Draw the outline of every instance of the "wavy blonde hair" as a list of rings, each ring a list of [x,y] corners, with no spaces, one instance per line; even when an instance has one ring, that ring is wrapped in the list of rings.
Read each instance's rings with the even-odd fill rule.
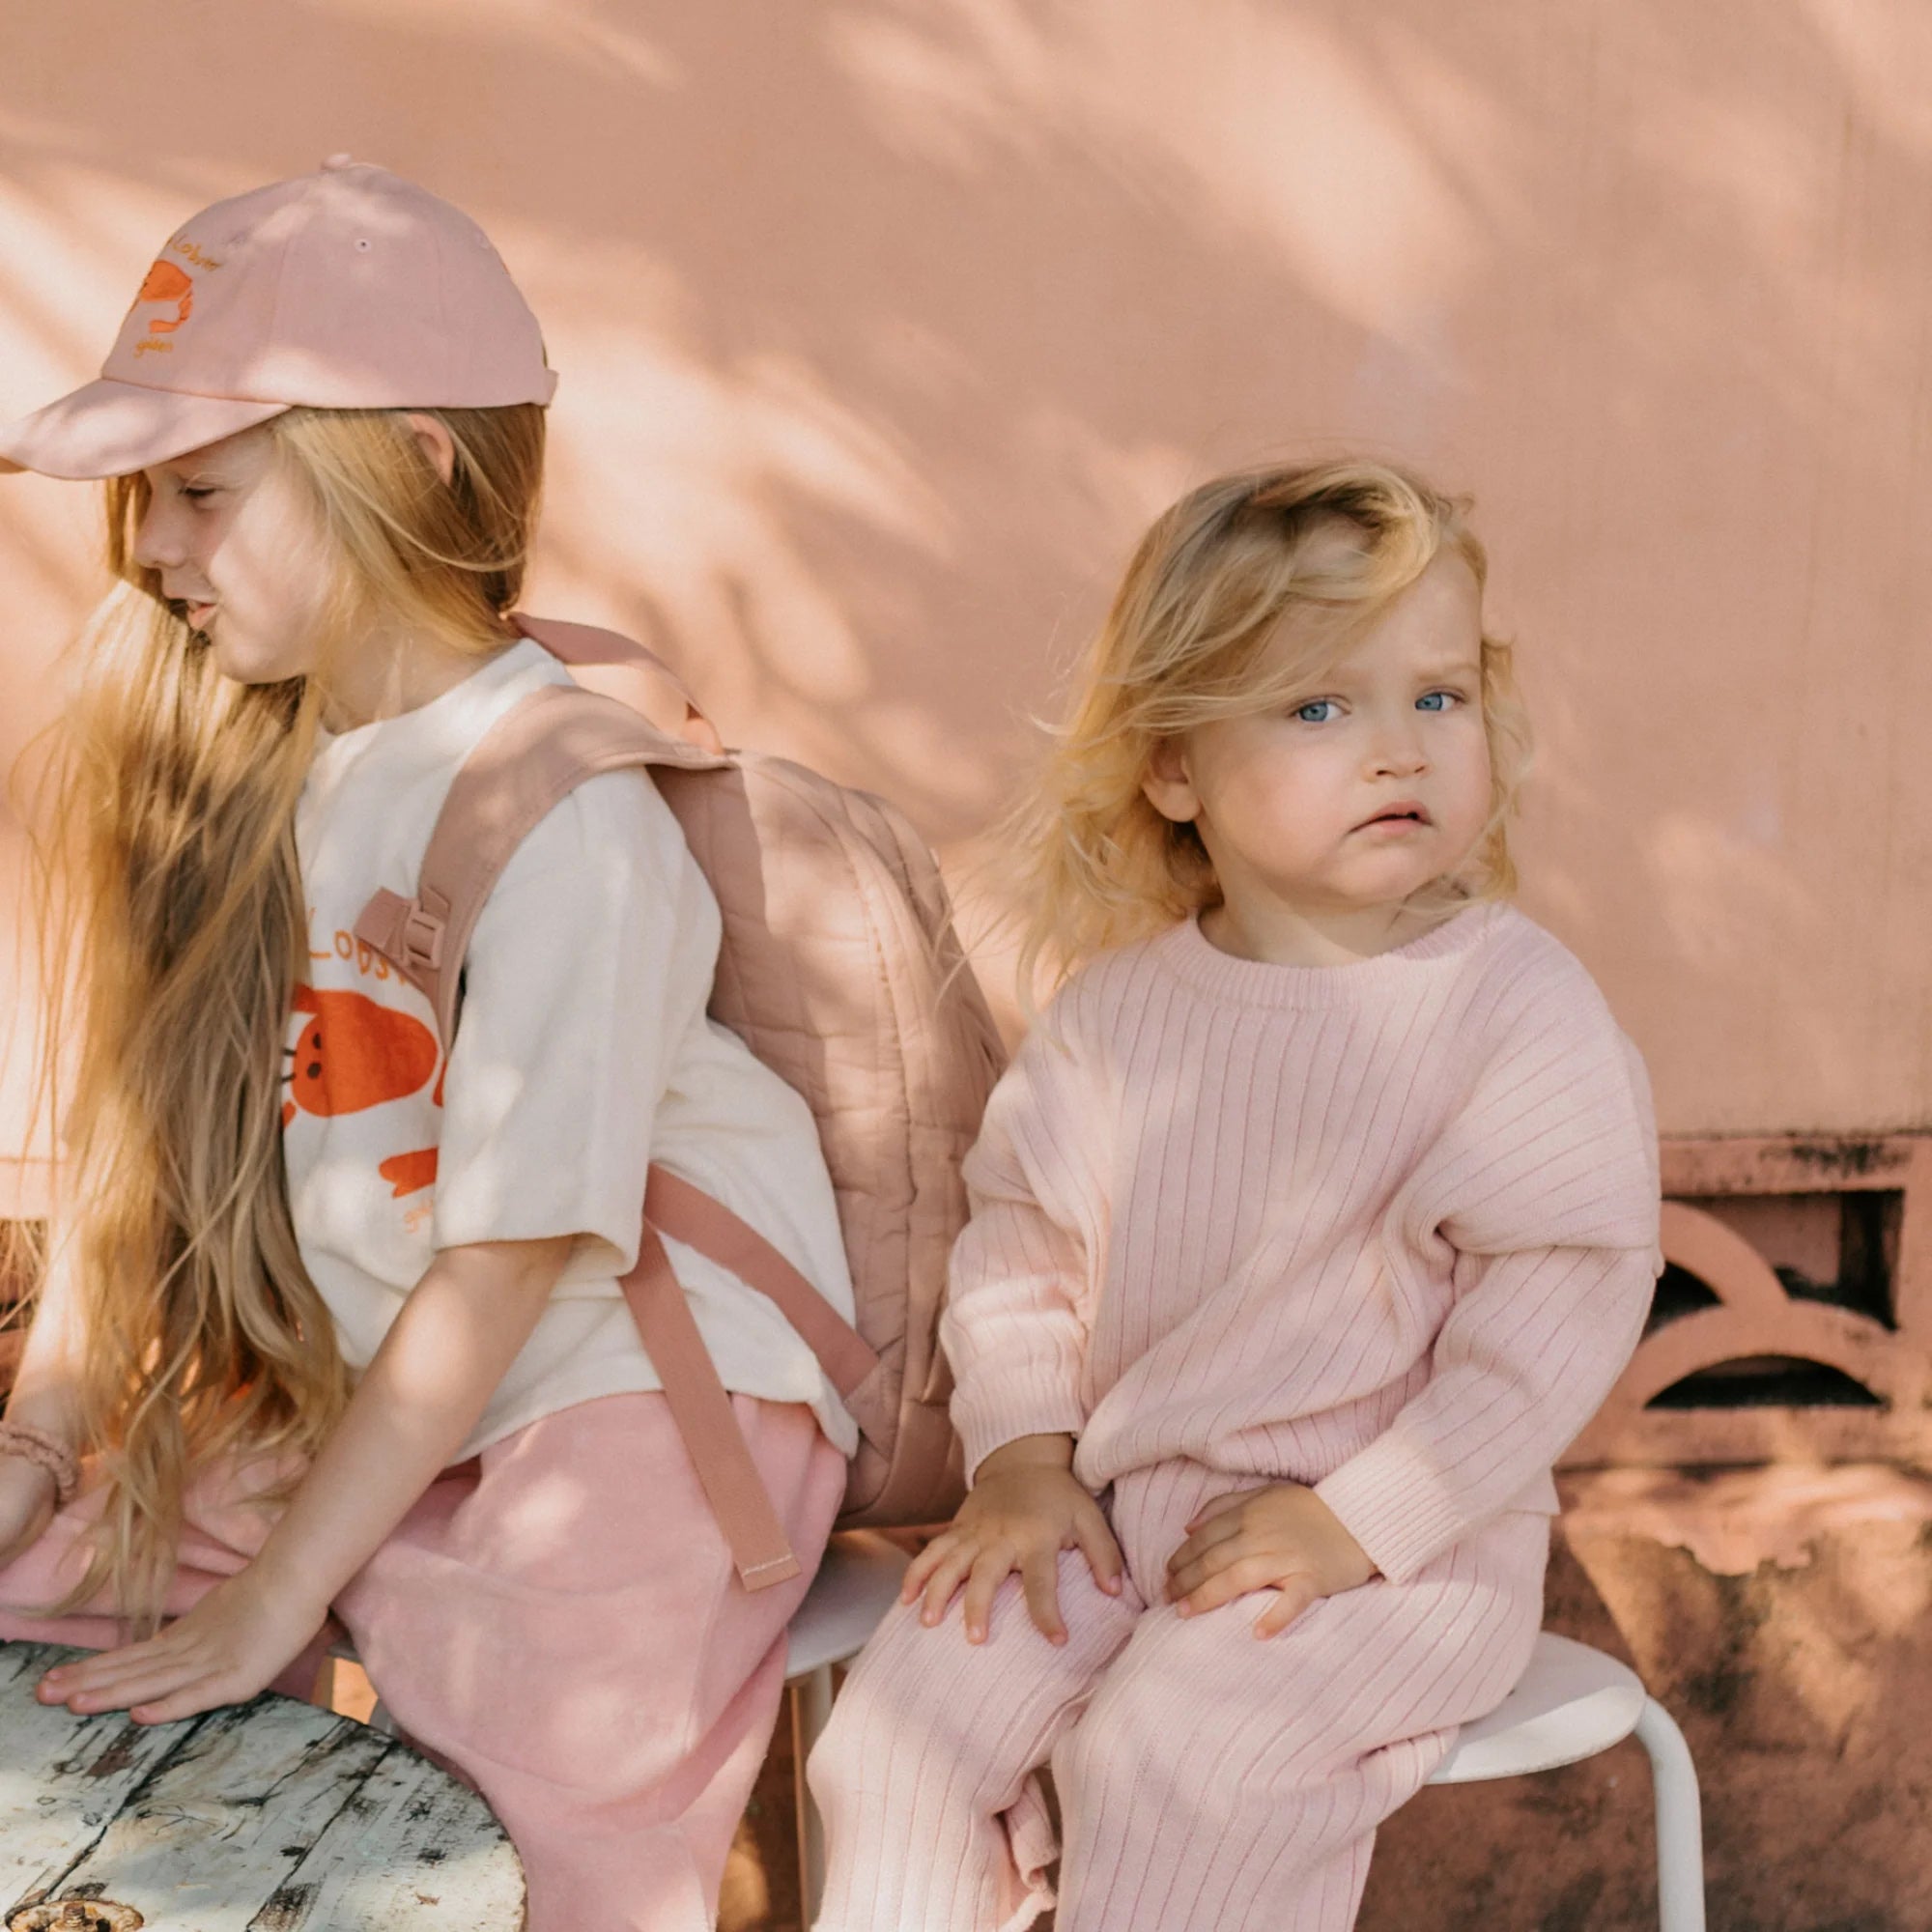
[[[1217,901],[1220,891],[1195,828],[1169,822],[1146,797],[1142,785],[1157,748],[1200,725],[1281,704],[1296,696],[1444,552],[1462,556],[1482,587],[1487,554],[1466,523],[1466,504],[1389,462],[1350,459],[1219,477],[1193,490],[1161,515],[1139,544],[1083,668],[1068,722],[1059,729],[1036,784],[1001,831],[1022,923],[1019,969],[1021,1002],[1031,1009],[1043,966],[1061,979],[1093,953],[1150,935]],[[1481,644],[1481,696],[1493,781],[1490,819],[1469,862],[1450,886],[1459,896],[1502,896],[1515,887],[1506,825],[1528,760],[1530,738],[1507,643],[1485,630]]]
[[[202,1470],[240,1454],[289,1479],[341,1413],[350,1389],[328,1317],[298,1252],[281,1158],[282,1063],[292,991],[307,938],[293,827],[330,657],[359,626],[380,618],[483,658],[505,646],[537,513],[545,433],[541,408],[436,411],[457,452],[448,484],[400,412],[294,410],[263,427],[312,510],[332,576],[312,676],[261,687],[230,682],[134,550],[150,489],[140,474],[106,484],[107,562],[118,582],[85,634],[49,776],[37,905],[53,1011],[41,1089],[61,1135],[52,1265],[68,1271],[83,1336],[77,1406],[86,1451],[99,1458],[109,1499],[88,1573],[69,1604],[107,1586],[136,1627],[152,1627],[176,1556],[185,1491]]]

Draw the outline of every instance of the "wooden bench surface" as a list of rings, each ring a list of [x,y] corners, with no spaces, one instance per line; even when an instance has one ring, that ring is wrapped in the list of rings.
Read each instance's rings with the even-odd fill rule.
[[[84,1718],[35,1701],[33,1687],[45,1668],[81,1653],[51,1645],[0,1642],[0,1926],[11,1932],[129,1932],[140,1926],[174,1932],[515,1932],[525,1924],[522,1868],[502,1830],[479,1796],[401,1744],[355,1722],[276,1694],[176,1723],[142,1727],[119,1712]]]

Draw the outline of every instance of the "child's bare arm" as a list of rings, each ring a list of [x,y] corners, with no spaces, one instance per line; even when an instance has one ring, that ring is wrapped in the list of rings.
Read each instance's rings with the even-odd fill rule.
[[[440,1251],[411,1295],[363,1377],[347,1410],[255,1560],[153,1639],[90,1658],[46,1674],[40,1695],[79,1712],[128,1708],[138,1722],[165,1721],[254,1695],[298,1656],[324,1621],[331,1601],[455,1454],[532,1329],[568,1257],[570,1236],[534,1241],[483,1243]]]

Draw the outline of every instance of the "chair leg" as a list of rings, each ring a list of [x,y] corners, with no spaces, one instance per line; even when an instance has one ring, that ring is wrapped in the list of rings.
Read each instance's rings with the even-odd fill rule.
[[[1666,1711],[1653,1699],[1647,1699],[1634,1731],[1651,1759],[1656,1815],[1660,1932],[1706,1932],[1700,1795],[1694,1764],[1683,1735]]]
[[[804,1922],[809,1928],[816,1918],[822,1900],[825,1878],[825,1852],[823,1827],[809,1791],[806,1776],[807,1759],[829,1720],[833,1702],[832,1669],[828,1663],[791,1684],[790,1690],[793,1741],[797,1830]]]

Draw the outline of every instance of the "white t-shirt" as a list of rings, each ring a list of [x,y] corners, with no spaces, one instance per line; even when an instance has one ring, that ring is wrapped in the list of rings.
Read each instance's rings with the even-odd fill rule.
[[[807,1103],[706,1014],[722,934],[719,910],[670,811],[646,774],[629,770],[592,778],[547,815],[507,864],[468,949],[462,1018],[445,1066],[428,999],[353,935],[354,923],[377,888],[412,896],[430,834],[455,773],[491,725],[528,693],[570,677],[539,645],[522,640],[422,708],[322,740],[298,808],[297,843],[308,913],[308,957],[291,1024],[283,1142],[297,1239],[353,1370],[364,1368],[439,1248],[573,1234],[577,1242],[552,1298],[460,1454],[465,1457],[548,1413],[598,1396],[660,1388],[618,1284],[637,1257],[646,1166],[655,1160],[714,1195],[778,1246],[848,1320],[854,1304],[832,1188]],[[666,1244],[725,1388],[774,1401],[810,1403],[831,1440],[851,1454],[857,1432],[809,1349],[767,1298],[682,1243]]]

